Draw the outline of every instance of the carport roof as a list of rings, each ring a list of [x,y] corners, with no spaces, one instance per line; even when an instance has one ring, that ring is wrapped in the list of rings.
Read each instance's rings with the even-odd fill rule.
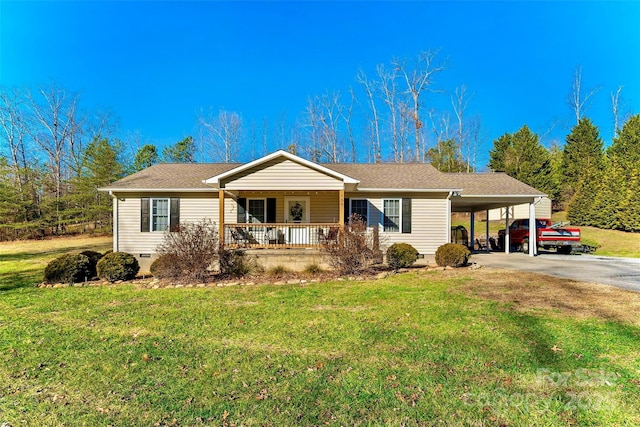
[[[458,195],[452,197],[452,211],[461,212],[479,211],[532,202],[546,194],[504,173],[498,172],[496,173],[443,173],[453,186],[458,186],[464,190]]]

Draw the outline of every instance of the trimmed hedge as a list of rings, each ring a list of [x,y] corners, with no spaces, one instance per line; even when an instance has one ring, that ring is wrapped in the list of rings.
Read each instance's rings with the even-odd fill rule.
[[[80,254],[65,254],[50,261],[46,267],[44,273],[44,281],[47,283],[79,283],[91,278],[91,262],[88,256]]]
[[[139,264],[137,260],[133,255],[123,252],[112,252],[107,254],[98,261],[97,266],[97,273],[99,278],[111,282],[122,280],[129,280],[134,279],[139,270]]]
[[[173,279],[178,278],[182,275],[182,271],[177,261],[173,255],[169,254],[164,254],[155,259],[152,263],[150,267],[150,271],[154,277],[161,278],[171,278]]]
[[[438,266],[461,267],[467,264],[471,254],[468,248],[460,244],[448,243],[440,246],[437,250],[435,256],[435,260]]]
[[[104,256],[102,253],[95,251],[88,250],[80,253],[80,254],[85,256],[89,258],[90,264],[89,278],[93,278],[97,276],[97,272],[96,267],[99,260]]]
[[[405,243],[395,243],[389,247],[386,254],[387,256],[387,262],[390,267],[397,271],[400,268],[405,268],[410,266],[415,263],[418,257],[418,252],[412,245]]]

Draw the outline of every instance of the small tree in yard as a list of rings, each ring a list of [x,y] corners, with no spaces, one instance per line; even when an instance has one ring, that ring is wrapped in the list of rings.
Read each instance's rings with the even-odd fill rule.
[[[160,272],[160,276],[175,278],[180,278],[191,281],[203,282],[208,278],[210,273],[209,269],[218,255],[218,233],[213,222],[206,220],[194,223],[181,223],[178,231],[165,233],[163,242],[159,246],[157,250],[159,256],[172,261],[166,265],[172,267],[167,271]]]
[[[365,269],[372,264],[376,254],[373,234],[368,233],[366,224],[359,215],[354,214],[349,217],[348,224],[339,230],[335,239],[331,239],[326,241],[323,246],[323,251],[328,255],[330,265],[341,274],[345,275],[361,273]]]

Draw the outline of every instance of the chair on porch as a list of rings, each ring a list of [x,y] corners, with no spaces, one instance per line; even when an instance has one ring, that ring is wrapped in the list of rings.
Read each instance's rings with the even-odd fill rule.
[[[247,230],[241,227],[235,227],[230,229],[231,235],[234,241],[240,246],[245,247],[251,243],[255,240]]]
[[[324,228],[320,227],[319,226],[317,230],[318,242],[320,244],[324,244],[330,241],[333,241],[337,239],[339,228],[337,227],[329,227],[327,232],[325,235]]]

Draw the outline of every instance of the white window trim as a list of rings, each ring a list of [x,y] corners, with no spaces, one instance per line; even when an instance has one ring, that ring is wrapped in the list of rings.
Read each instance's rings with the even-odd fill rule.
[[[348,210],[349,214],[348,216],[350,217],[352,213],[352,203],[354,200],[359,201],[365,201],[367,204],[367,212],[366,221],[367,227],[370,223],[370,211],[371,211],[369,199],[365,198],[350,198],[349,201],[349,205]]]
[[[149,231],[153,233],[163,233],[169,231],[171,228],[171,197],[158,197],[156,198],[150,198],[149,213]],[[167,201],[167,228],[164,230],[153,230],[154,222],[154,202],[162,200]]]
[[[382,201],[382,207],[381,205],[382,211],[382,231],[385,233],[401,233],[403,229],[402,226],[402,198],[383,198]],[[398,201],[399,212],[398,213],[398,221],[397,223],[398,227],[398,231],[385,231],[385,217],[387,216],[385,212],[385,201]]]
[[[250,221],[249,205],[251,200],[262,200],[263,202],[263,214],[264,220],[263,224],[267,222],[267,199],[265,198],[246,198],[245,217],[245,223],[249,224],[253,224]]]

